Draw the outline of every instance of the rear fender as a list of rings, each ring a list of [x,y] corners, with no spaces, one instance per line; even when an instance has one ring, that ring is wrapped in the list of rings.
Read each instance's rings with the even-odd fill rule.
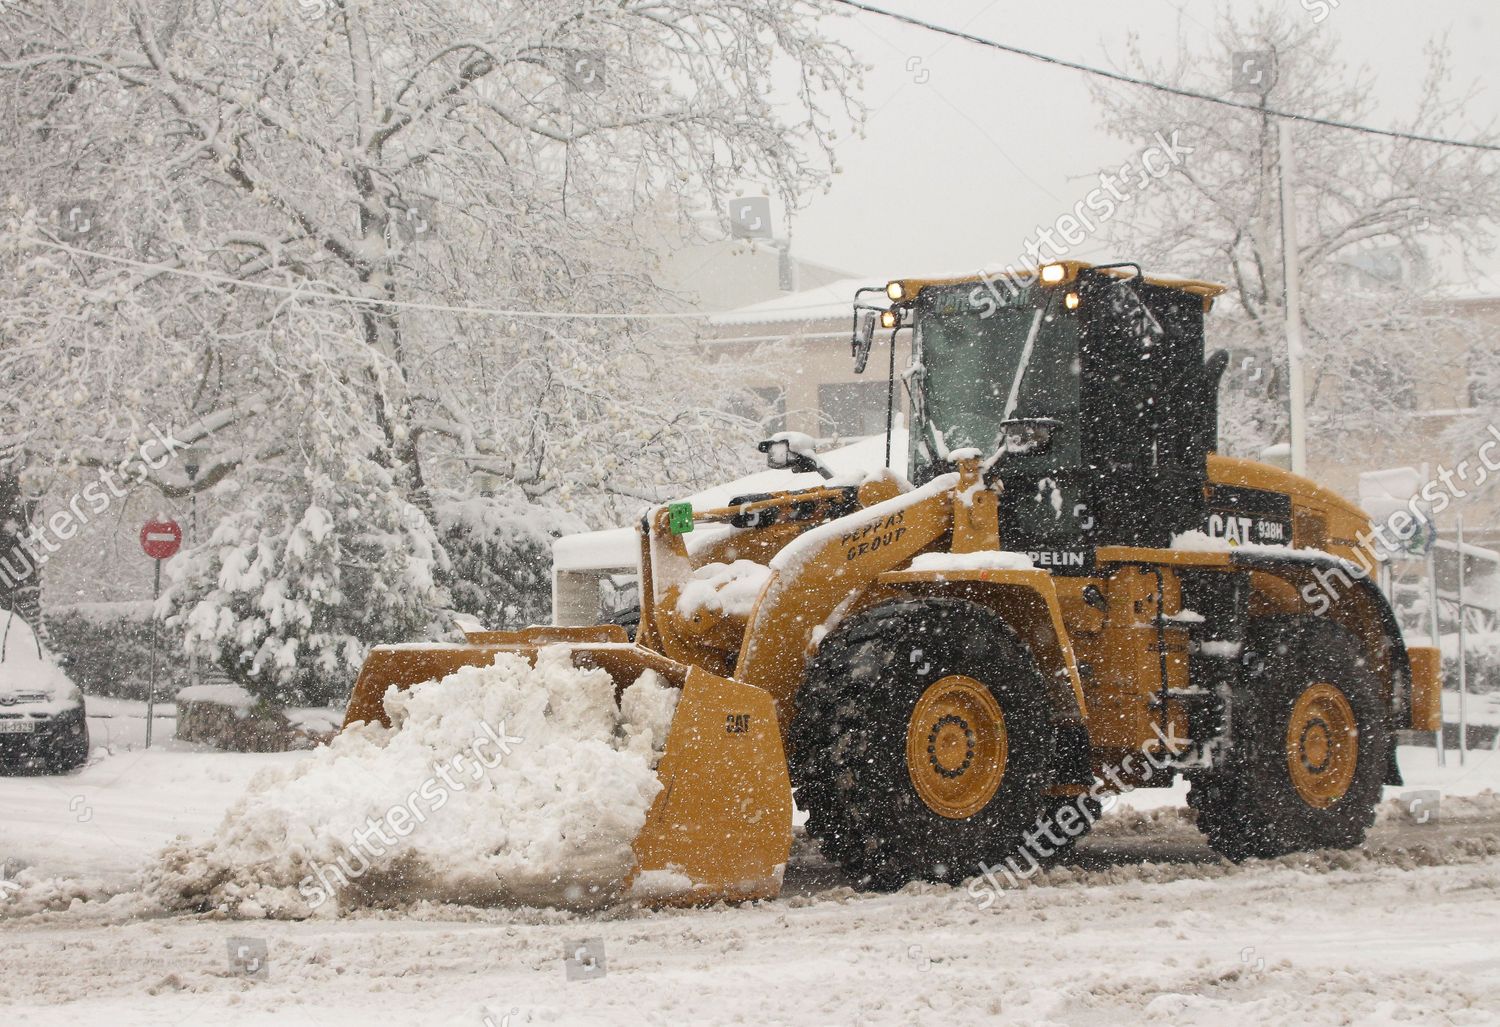
[[[1293,550],[1286,554],[1261,551],[1232,550],[1231,563],[1255,572],[1257,582],[1265,575],[1282,581],[1296,590],[1300,608],[1289,612],[1311,617],[1326,617],[1359,638],[1375,670],[1386,684],[1386,701],[1393,728],[1406,728],[1411,719],[1412,666],[1410,655],[1396,617],[1386,598],[1368,574],[1348,560],[1315,551]]]

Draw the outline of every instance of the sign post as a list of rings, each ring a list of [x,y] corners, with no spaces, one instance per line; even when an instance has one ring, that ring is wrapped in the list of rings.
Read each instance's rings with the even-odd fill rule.
[[[176,522],[169,519],[158,518],[146,522],[140,533],[141,546],[146,555],[154,561],[154,573],[150,676],[149,675],[145,747],[149,748],[152,741],[158,641],[158,630],[155,606],[160,594],[161,563],[178,552],[182,538],[182,530]]]
[[[1428,583],[1428,603],[1432,645],[1441,650],[1441,637],[1439,603],[1437,580],[1436,546],[1429,548],[1426,558],[1426,568]],[[1446,754],[1444,728],[1439,716],[1440,723],[1436,733],[1437,765],[1441,767],[1446,766]],[[1441,666],[1441,655],[1439,661]]]

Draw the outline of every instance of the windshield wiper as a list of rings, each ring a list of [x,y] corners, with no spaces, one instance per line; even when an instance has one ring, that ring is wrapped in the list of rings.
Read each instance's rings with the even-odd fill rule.
[[[1002,416],[1002,420],[1010,420],[1018,403],[1019,392],[1024,374],[1028,366],[1044,315],[1044,308],[1038,308],[1034,314],[1033,320],[1021,352],[1017,368]]]

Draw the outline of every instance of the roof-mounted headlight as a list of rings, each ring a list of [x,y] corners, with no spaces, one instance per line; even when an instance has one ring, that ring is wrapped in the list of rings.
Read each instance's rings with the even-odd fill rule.
[[[890,281],[886,287],[886,292],[889,298],[894,301],[901,301],[905,296],[905,288],[903,283],[899,281]]]
[[[1054,285],[1062,283],[1067,277],[1067,269],[1064,264],[1054,263],[1043,265],[1039,276],[1043,284]]]

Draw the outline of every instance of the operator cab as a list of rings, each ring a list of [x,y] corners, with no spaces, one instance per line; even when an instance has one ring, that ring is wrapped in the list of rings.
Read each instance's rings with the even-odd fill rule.
[[[1001,535],[1006,548],[1028,552],[1038,566],[1063,574],[1089,572],[1093,547],[1110,544],[1168,546],[1173,535],[1204,524],[1207,457],[1217,446],[1217,390],[1228,355],[1204,358],[1204,314],[1222,288],[1209,283],[1145,278],[1135,265],[1097,266],[1067,262],[1045,265],[1038,274],[1004,278],[893,281],[886,288],[889,307],[882,310],[856,300],[854,349],[857,367],[864,365],[877,317],[886,328],[913,330],[913,364],[904,377],[911,398],[910,475],[917,485],[952,469],[951,453],[973,447],[992,457],[992,472],[1002,478]]]

